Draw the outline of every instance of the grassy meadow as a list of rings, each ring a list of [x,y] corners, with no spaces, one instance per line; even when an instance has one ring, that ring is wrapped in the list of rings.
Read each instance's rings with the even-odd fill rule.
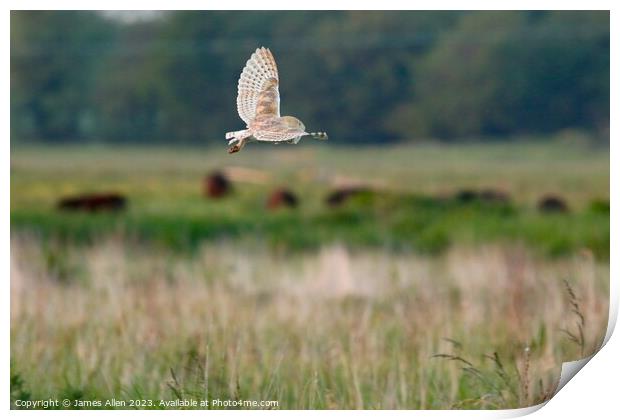
[[[424,146],[415,147],[331,148],[314,145],[292,148],[251,144],[245,153],[228,156],[225,150],[76,147],[17,149],[11,156],[11,224],[15,229],[32,231],[42,238],[96,243],[101,236],[120,235],[124,240],[141,241],[183,251],[194,249],[205,240],[228,240],[252,241],[276,250],[298,250],[315,249],[326,243],[341,240],[354,247],[374,247],[437,254],[455,244],[522,243],[548,256],[566,255],[586,248],[600,259],[609,258],[609,156],[608,151],[561,144],[539,146],[532,143],[523,145],[476,145],[456,147]],[[119,214],[67,214],[54,210],[59,197],[80,193],[119,191],[129,198],[129,211]],[[228,169],[243,181],[234,184],[235,194],[226,200],[208,201],[202,197],[202,178],[213,169]],[[276,186],[291,189],[302,202],[296,211],[268,211],[265,207],[267,196]],[[334,187],[363,184],[373,190],[336,209],[325,206],[325,197]],[[508,195],[507,202],[461,202],[453,198],[460,190],[490,188]],[[572,210],[564,215],[541,215],[536,208],[537,201],[545,194],[560,195]]]
[[[23,146],[11,152],[11,401],[54,398],[84,401],[112,399],[154,401],[144,408],[165,408],[159,401],[202,399],[278,401],[278,408],[427,408],[512,408],[532,405],[550,397],[558,380],[561,362],[591,354],[601,343],[607,325],[609,282],[609,151],[562,139],[547,143],[395,146],[359,148],[329,147],[316,143],[298,147],[251,145],[235,156],[224,149],[81,146]],[[58,198],[72,194],[113,191],[128,197],[127,211],[115,213],[62,212],[56,208]],[[204,175],[219,168],[233,179],[233,194],[217,201],[202,196]],[[300,198],[298,208],[269,211],[264,203],[275,187],[289,188]],[[334,209],[325,204],[325,196],[336,187],[361,184],[369,189]],[[544,194],[560,195],[570,207],[567,213],[541,214],[535,205]],[[458,200],[457,192],[491,188],[509,197],[502,201]]]

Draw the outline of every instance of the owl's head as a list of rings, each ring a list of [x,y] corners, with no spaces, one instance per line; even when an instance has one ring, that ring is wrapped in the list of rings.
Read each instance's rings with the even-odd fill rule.
[[[303,132],[305,131],[305,127],[303,123],[298,119],[296,117],[290,116],[285,116],[281,118],[281,119],[289,129],[299,130],[299,131]]]
[[[305,132],[305,127],[303,123],[298,119],[294,117],[290,116],[281,117],[282,120],[288,128],[303,133],[298,137],[297,137],[294,143],[297,143],[301,137],[305,136],[309,136],[315,139],[320,140],[327,140],[328,138],[327,133],[323,132],[313,132],[309,133]]]

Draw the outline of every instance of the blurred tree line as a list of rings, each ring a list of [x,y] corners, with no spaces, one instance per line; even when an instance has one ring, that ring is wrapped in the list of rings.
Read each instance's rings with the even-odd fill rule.
[[[186,143],[222,142],[224,132],[244,128],[236,113],[236,84],[243,65],[255,48],[262,45],[271,48],[279,64],[283,115],[296,115],[312,130],[326,130],[336,142],[380,142],[421,138],[460,139],[468,137],[503,137],[524,134],[543,134],[574,128],[589,131],[607,139],[609,127],[609,12],[353,12],[167,12],[144,19],[124,19],[130,14],[76,11],[12,11],[11,16],[11,140],[34,140],[51,142],[84,141]]]

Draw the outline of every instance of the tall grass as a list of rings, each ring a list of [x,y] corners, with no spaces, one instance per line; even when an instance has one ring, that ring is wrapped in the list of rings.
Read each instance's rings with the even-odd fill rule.
[[[485,246],[477,248],[453,247],[440,257],[349,248],[336,243],[303,253],[280,253],[250,244],[232,243],[206,244],[192,255],[135,247],[113,238],[88,246],[65,245],[62,253],[42,246],[36,238],[14,233],[11,243],[11,326],[12,398],[147,399],[203,398],[277,400],[280,408],[501,408],[531,405],[549,397],[558,379],[561,362],[592,353],[600,344],[607,323],[609,266],[586,253],[547,261],[520,247]],[[575,307],[584,317],[577,335],[574,322]],[[571,335],[584,338],[576,345]],[[571,295],[562,279],[568,279]]]

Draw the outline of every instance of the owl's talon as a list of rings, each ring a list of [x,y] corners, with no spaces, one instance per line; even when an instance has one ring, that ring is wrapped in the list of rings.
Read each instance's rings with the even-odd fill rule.
[[[241,149],[238,144],[235,144],[228,148],[228,153],[230,154],[235,153],[240,151]]]

